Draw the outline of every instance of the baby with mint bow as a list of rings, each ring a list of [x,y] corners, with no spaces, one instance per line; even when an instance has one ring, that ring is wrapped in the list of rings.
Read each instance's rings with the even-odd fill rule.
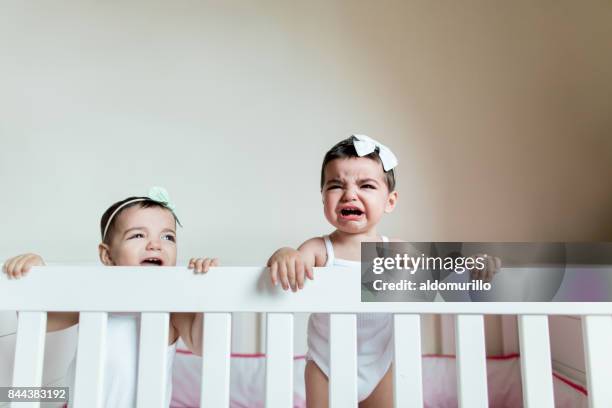
[[[177,250],[177,240],[176,225],[181,225],[165,189],[158,187],[153,187],[147,196],[130,197],[112,204],[103,214],[100,222],[101,242],[98,247],[100,261],[107,266],[176,266]],[[105,376],[104,383],[104,406],[109,408],[134,407],[136,402],[139,314],[123,313],[109,313],[107,329]],[[203,314],[199,313],[171,313],[170,317],[166,374],[167,381],[166,392],[166,407],[170,404],[172,380],[172,367],[178,337],[182,338],[189,350],[195,354],[202,355]],[[32,266],[44,266],[44,261],[39,255],[30,253],[11,258],[3,266],[4,271],[11,278],[18,278],[27,275]],[[79,312],[48,312],[47,317],[47,331],[61,330],[77,324],[79,320]],[[206,273],[211,267],[219,265],[217,258],[191,258],[188,267],[196,273]],[[72,387],[74,384],[75,360],[69,368],[68,376]]]

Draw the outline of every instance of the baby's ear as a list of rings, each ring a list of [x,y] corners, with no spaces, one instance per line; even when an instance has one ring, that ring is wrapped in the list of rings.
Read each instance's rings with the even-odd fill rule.
[[[385,208],[385,213],[389,213],[392,212],[395,207],[397,203],[398,198],[398,194],[397,191],[394,191],[388,194],[387,202]]]
[[[108,245],[104,243],[100,243],[98,248],[99,250],[99,256],[102,263],[107,266],[110,266],[115,265],[114,264],[110,255],[110,249]]]

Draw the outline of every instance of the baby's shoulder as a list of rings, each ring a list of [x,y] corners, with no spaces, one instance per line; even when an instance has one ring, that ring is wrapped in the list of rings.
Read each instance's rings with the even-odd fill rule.
[[[299,249],[302,250],[302,249],[314,252],[326,252],[325,243],[323,238],[321,237],[314,237],[307,240],[303,243],[300,245]]]
[[[307,240],[299,246],[299,251],[301,252],[310,255],[314,258],[315,262],[315,266],[321,266],[325,264],[327,256],[327,251],[325,245],[324,239],[321,237],[314,237]]]

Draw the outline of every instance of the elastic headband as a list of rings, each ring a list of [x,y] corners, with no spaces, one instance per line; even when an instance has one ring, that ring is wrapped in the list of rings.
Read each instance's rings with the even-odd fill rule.
[[[151,187],[147,196],[133,199],[125,202],[118,206],[111,214],[106,223],[102,236],[102,242],[104,240],[108,230],[115,215],[125,207],[129,205],[137,202],[152,201],[160,204],[171,211],[178,225],[182,227],[182,226],[175,212],[175,205],[170,201],[168,192],[162,187]]]

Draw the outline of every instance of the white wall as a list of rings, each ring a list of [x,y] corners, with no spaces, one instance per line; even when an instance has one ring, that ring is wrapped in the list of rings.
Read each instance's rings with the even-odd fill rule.
[[[303,2],[266,1],[150,2],[116,2],[59,1],[46,3],[4,2],[0,16],[0,210],[0,258],[33,250],[56,262],[96,262],[99,216],[111,203],[128,195],[144,193],[150,185],[166,185],[176,202],[184,229],[180,231],[180,260],[199,255],[218,255],[225,265],[262,265],[275,248],[331,231],[321,213],[318,185],[320,160],[332,144],[356,131],[382,139],[401,158],[398,172],[399,208],[380,226],[383,233],[413,241],[442,240],[603,240],[612,238],[612,191],[605,176],[611,174],[612,6],[607,2],[535,2],[323,1]],[[236,347],[248,350],[257,347],[255,337],[242,337]],[[430,335],[440,330],[440,321],[428,324]],[[252,317],[244,317],[241,326],[255,327]],[[440,341],[428,338],[432,350],[440,350]]]

